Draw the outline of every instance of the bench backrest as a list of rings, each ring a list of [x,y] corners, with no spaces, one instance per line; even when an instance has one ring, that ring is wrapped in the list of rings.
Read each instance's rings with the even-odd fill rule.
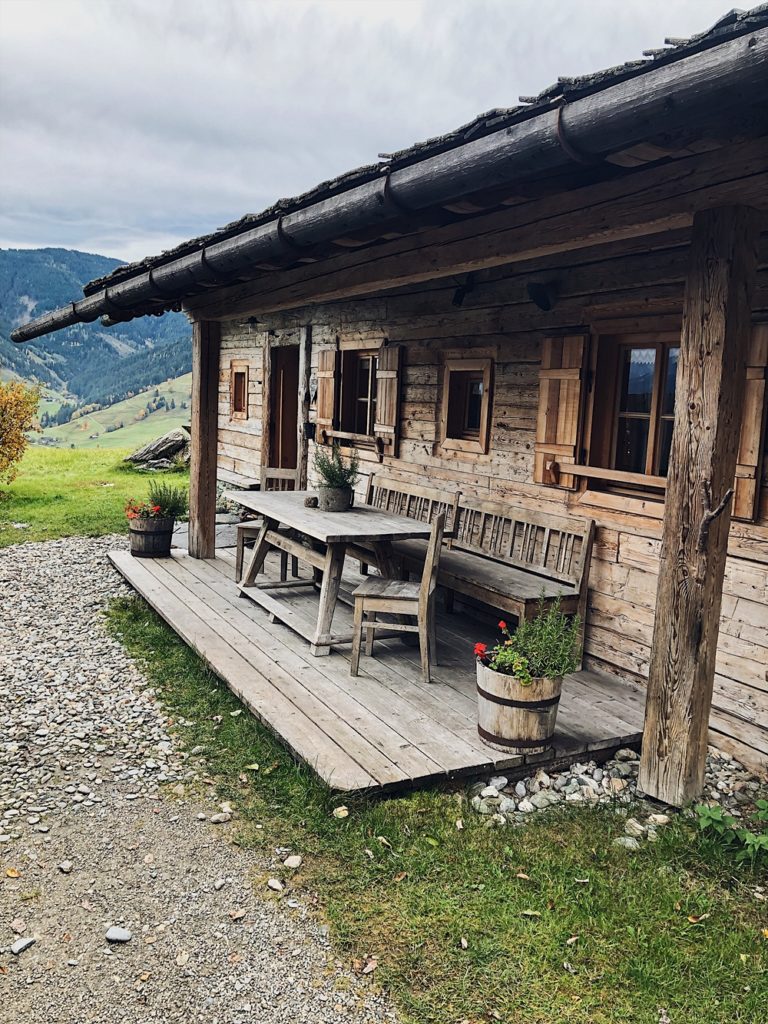
[[[459,492],[444,491],[394,479],[380,473],[369,476],[366,503],[376,508],[389,513],[408,517],[424,523],[432,523],[435,517],[442,513],[446,516],[444,537],[452,536],[460,496]]]
[[[594,526],[594,521],[516,508],[508,504],[462,496],[460,500],[451,547],[479,555],[524,569],[548,579],[555,579],[581,588],[589,564]]]

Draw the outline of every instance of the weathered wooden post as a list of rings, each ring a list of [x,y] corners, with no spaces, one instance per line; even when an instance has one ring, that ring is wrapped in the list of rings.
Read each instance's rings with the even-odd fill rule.
[[[217,321],[200,320],[193,323],[193,349],[192,372],[190,479],[189,554],[196,558],[215,558],[215,541],[218,391],[219,377],[220,325]]]
[[[685,293],[672,446],[667,481],[662,544],[639,783],[644,793],[678,806],[700,794],[703,783],[733,485],[742,412],[741,401],[750,328],[751,297],[756,273],[756,253],[760,214],[745,207],[726,207],[699,212],[694,220]]]

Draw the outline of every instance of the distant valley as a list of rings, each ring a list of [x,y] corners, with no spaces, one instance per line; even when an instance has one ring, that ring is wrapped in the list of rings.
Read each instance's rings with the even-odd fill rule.
[[[191,366],[191,328],[183,314],[169,313],[161,317],[146,317],[107,329],[98,322],[73,326],[21,346],[10,341],[10,331],[18,325],[81,296],[83,284],[122,265],[119,260],[72,250],[48,248],[35,250],[0,250],[0,378],[17,377],[42,384],[48,401],[41,402],[41,414],[54,415],[63,405],[62,418],[73,408],[109,407],[143,392],[143,408],[155,396],[145,390],[189,373]],[[183,418],[179,395],[186,385],[182,384],[173,396],[179,419]],[[60,422],[45,435],[61,434],[63,426]],[[76,431],[78,441],[83,435],[82,423]],[[105,425],[113,425],[115,416],[105,419]],[[126,418],[118,414],[117,423]]]

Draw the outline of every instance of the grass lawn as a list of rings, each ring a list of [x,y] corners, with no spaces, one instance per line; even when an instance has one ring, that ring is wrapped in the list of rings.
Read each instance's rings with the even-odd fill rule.
[[[172,715],[195,722],[179,730],[186,746],[204,745],[213,783],[223,798],[235,800],[241,815],[240,842],[272,853],[277,845],[289,846],[306,859],[281,896],[268,893],[265,877],[253,880],[268,899],[302,892],[308,901],[317,897],[339,951],[359,969],[376,957],[370,982],[389,988],[407,1021],[428,1024],[727,1024],[764,1022],[768,996],[768,906],[756,898],[756,886],[767,882],[752,869],[736,865],[698,833],[690,819],[680,818],[660,832],[660,840],[632,854],[611,844],[624,821],[608,807],[563,809],[535,815],[527,828],[489,829],[468,807],[464,791],[431,790],[386,800],[336,799],[262,728],[168,627],[139,598],[116,601],[109,612],[109,627],[141,663]],[[332,814],[344,801],[349,809],[346,818]]]
[[[27,449],[14,483],[0,486],[0,547],[15,543],[75,535],[91,536],[127,531],[124,506],[129,497],[142,498],[148,491],[150,480],[161,475],[182,483],[184,474],[150,474],[139,472],[121,461],[129,450],[90,451],[46,448],[32,445]],[[13,523],[27,523],[27,528],[16,528]]]

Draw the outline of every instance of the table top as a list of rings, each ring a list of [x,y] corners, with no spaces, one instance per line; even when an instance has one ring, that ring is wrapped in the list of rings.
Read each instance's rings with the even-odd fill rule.
[[[343,512],[327,512],[305,506],[305,498],[316,493],[312,491],[226,491],[225,497],[260,515],[297,530],[304,535],[325,543],[352,543],[364,541],[375,542],[430,537],[430,524],[385,512],[364,504],[357,504],[350,510]]]

